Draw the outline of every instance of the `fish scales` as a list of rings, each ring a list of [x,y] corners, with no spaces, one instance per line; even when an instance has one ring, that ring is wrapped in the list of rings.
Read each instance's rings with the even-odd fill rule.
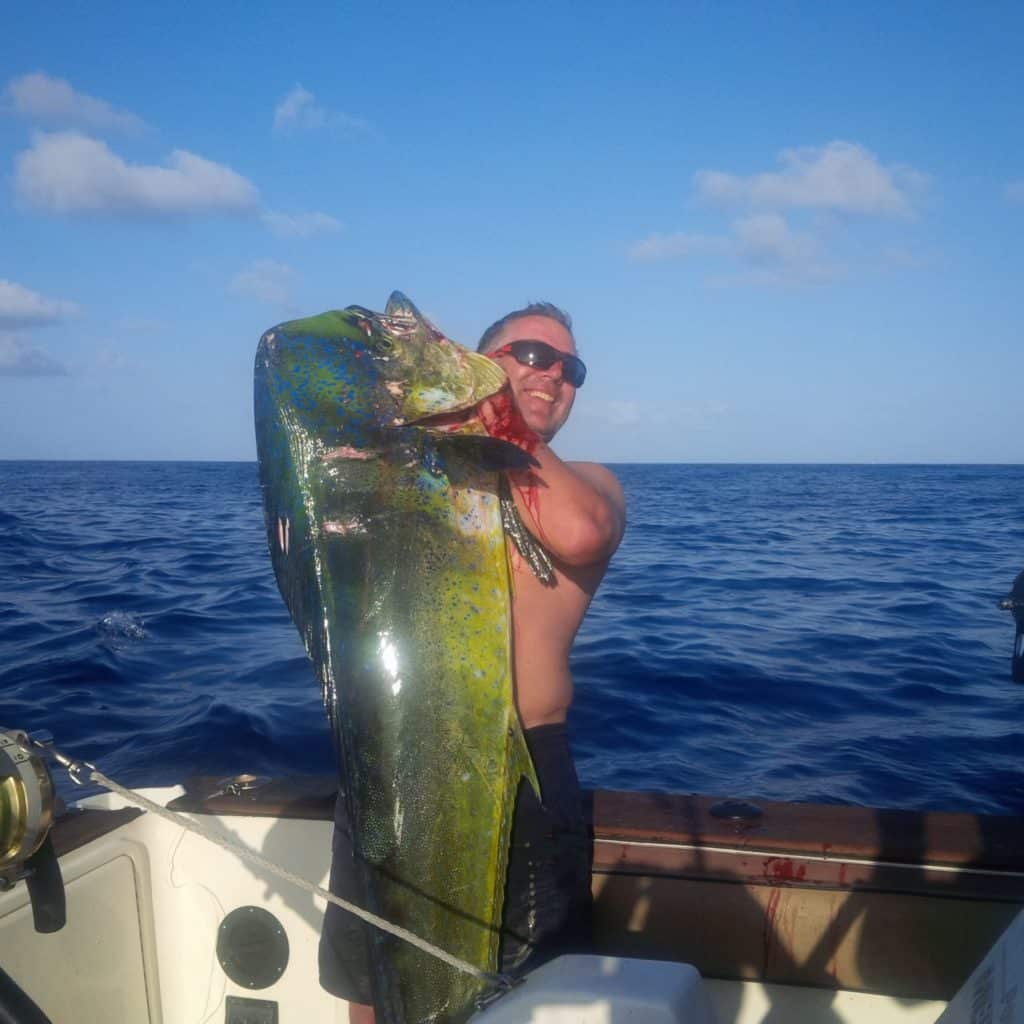
[[[278,584],[316,669],[335,742],[369,909],[484,970],[495,971],[509,836],[515,794],[522,776],[537,784],[516,714],[512,690],[509,571],[500,514],[495,457],[508,457],[507,446],[488,446],[474,417],[444,432],[418,423],[424,419],[464,412],[501,387],[505,379],[494,363],[447,341],[398,296],[383,317],[358,307],[279,325],[261,338],[255,370],[255,419],[268,540]],[[465,1020],[482,990],[481,982],[378,930],[373,930],[375,1002],[385,1024]]]

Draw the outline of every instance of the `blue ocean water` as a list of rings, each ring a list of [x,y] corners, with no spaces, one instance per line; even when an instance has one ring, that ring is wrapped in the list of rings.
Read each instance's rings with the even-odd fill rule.
[[[1024,466],[818,466],[624,465],[615,468],[627,492],[630,528],[577,640],[572,662],[578,693],[571,724],[581,778],[592,786],[1009,814],[1024,813],[1024,688],[1010,681],[1012,619],[996,605],[1024,564]],[[167,783],[193,773],[300,773],[333,771],[331,745],[312,672],[276,589],[265,546],[256,466],[248,463],[0,462],[0,726],[51,730],[59,745],[131,785]]]

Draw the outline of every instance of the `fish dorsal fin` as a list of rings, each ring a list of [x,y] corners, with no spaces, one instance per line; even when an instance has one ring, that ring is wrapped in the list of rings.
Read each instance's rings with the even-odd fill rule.
[[[404,336],[418,338],[423,340],[440,339],[445,337],[428,318],[424,316],[410,299],[403,293],[396,290],[389,296],[383,319],[388,329]]]
[[[402,291],[395,290],[390,294],[384,314],[390,317],[407,317],[419,320],[424,319],[415,305]]]

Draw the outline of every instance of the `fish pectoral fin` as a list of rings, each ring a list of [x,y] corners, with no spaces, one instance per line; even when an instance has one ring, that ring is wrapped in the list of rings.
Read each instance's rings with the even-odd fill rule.
[[[486,470],[492,471],[507,470],[519,470],[537,467],[539,463],[529,452],[505,440],[481,434],[437,432],[422,428],[434,436],[438,450],[448,450]]]

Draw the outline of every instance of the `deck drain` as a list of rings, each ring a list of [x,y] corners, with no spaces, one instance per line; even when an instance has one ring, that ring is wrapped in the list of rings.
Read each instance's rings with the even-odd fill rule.
[[[258,906],[243,906],[231,911],[219,925],[216,951],[220,963],[226,975],[236,984],[251,989],[262,989],[274,984],[284,973],[289,957],[289,946],[287,936],[281,924],[273,914]]]

